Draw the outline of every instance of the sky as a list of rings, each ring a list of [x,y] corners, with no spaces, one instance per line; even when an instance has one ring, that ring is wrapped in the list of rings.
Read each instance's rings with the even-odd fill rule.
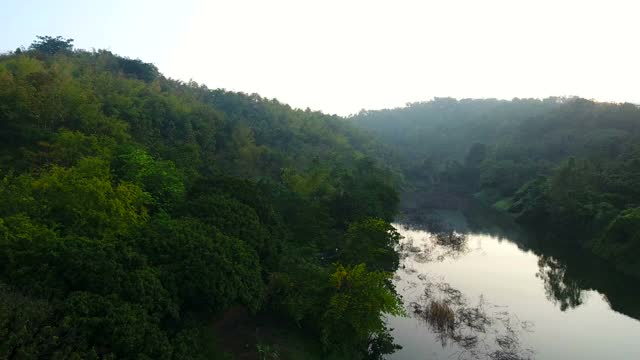
[[[155,64],[165,76],[186,81],[193,80],[209,87],[260,94],[298,107],[345,115],[356,113],[362,109],[376,109],[402,106],[408,102],[424,101],[437,97],[504,99],[572,95],[603,101],[640,103],[640,20],[640,1],[606,0],[602,1],[544,0],[391,1],[277,0],[188,0],[172,1],[100,0],[0,0],[0,52],[9,51],[21,46],[27,46],[39,35],[61,36],[75,39],[75,47],[86,49],[108,49],[115,53]]]

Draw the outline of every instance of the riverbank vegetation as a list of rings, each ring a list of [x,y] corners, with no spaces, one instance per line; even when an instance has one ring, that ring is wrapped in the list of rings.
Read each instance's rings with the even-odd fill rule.
[[[210,324],[239,306],[253,316],[267,313],[273,321],[297,328],[319,347],[322,358],[377,359],[396,348],[384,324],[384,315],[403,313],[388,275],[399,264],[394,249],[399,236],[389,224],[398,208],[397,175],[374,160],[389,155],[383,147],[339,117],[297,109],[261,96],[209,89],[194,82],[185,83],[165,78],[154,65],[106,52],[75,50],[71,39],[41,37],[28,48],[0,55],[0,359],[201,359],[221,356],[226,344],[212,336]],[[249,350],[249,358],[272,357],[278,344],[261,344]],[[283,359],[291,354],[277,353]]]
[[[572,243],[576,247],[586,248],[615,265],[620,270],[640,277],[640,191],[640,109],[634,104],[601,103],[579,98],[515,99],[511,101],[495,100],[458,100],[447,98],[438,98],[431,101],[409,104],[404,108],[376,111],[363,111],[352,119],[354,124],[372,132],[394,149],[401,161],[407,179],[417,193],[439,206],[445,203],[465,204],[465,198],[474,197],[502,211],[511,213],[518,221],[551,241]]]

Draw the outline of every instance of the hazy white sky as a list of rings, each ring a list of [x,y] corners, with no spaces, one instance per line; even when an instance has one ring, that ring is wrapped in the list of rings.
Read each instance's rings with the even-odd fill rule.
[[[102,1],[72,0],[65,1],[23,0],[2,4],[0,50],[10,50],[29,43],[38,35],[60,35],[76,39],[76,46],[82,48],[107,48],[119,54],[155,63],[165,75],[184,80],[192,79],[209,87],[258,93],[267,97],[274,97],[293,106],[346,115],[360,110],[399,106],[411,101],[427,100],[435,96],[512,98],[575,95],[601,100],[640,102],[640,38],[640,1],[538,0],[403,1],[263,0]]]

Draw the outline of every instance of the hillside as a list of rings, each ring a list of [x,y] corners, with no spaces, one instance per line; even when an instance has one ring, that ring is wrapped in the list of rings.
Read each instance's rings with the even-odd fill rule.
[[[398,199],[395,188],[398,176],[379,164],[390,152],[339,117],[292,108],[278,101],[165,78],[154,65],[102,51],[73,50],[71,39],[41,37],[28,48],[0,56],[0,308],[0,358],[103,359],[200,359],[221,357],[227,349],[221,334],[212,334],[209,324],[223,318],[230,309],[244,308],[254,317],[274,319],[272,325],[295,328],[326,356],[338,358],[377,358],[395,349],[383,321],[383,315],[403,312],[388,279],[399,262],[393,247],[399,238],[389,223],[395,215]],[[291,356],[276,340],[257,339],[257,329],[245,334],[247,358],[262,356]]]
[[[577,248],[585,247],[614,264],[623,271],[640,277],[640,168],[640,109],[634,104],[600,103],[578,98],[565,98],[497,100],[458,100],[446,98],[437,98],[431,101],[410,104],[402,108],[377,111],[364,111],[351,119],[354,124],[373,133],[402,156],[402,166],[409,182],[434,202],[442,202],[474,197],[500,210],[509,212],[520,222],[550,241],[571,243]]]

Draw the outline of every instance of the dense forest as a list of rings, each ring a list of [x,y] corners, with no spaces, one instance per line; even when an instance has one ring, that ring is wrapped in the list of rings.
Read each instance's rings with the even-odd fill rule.
[[[256,95],[218,90],[165,78],[154,65],[103,51],[74,50],[72,39],[40,37],[29,47],[0,55],[0,359],[186,359],[225,358],[227,340],[210,324],[241,307],[254,319],[266,320],[305,335],[303,349],[319,349],[316,353],[297,354],[296,358],[377,359],[397,349],[384,322],[385,314],[403,314],[402,307],[389,278],[399,262],[394,247],[400,235],[389,224],[397,212],[399,175],[382,164],[392,153],[340,117],[299,109]],[[260,340],[256,334],[245,334],[250,340],[240,339],[248,358],[287,358],[295,356],[277,336]],[[608,203],[618,217],[611,231],[625,231],[639,214],[620,199]],[[577,161],[563,171],[597,171]],[[624,158],[607,172],[629,171]]]
[[[293,108],[276,100],[166,78],[153,64],[103,51],[74,49],[72,39],[42,36],[27,47],[0,55],[0,359],[380,359],[398,349],[385,322],[385,316],[405,314],[391,279],[400,262],[396,248],[401,236],[390,224],[401,210],[467,206],[478,212],[480,202],[510,216],[536,235],[539,249],[562,242],[564,249],[589,250],[631,277],[640,278],[640,108],[633,104],[601,103],[579,98],[457,100],[443,97],[394,109],[365,111],[348,118]],[[548,286],[567,307],[577,304],[581,287],[606,289],[612,282],[606,277],[591,283],[572,273],[574,287]],[[629,308],[636,294],[611,294],[613,308]],[[545,268],[559,269],[550,257]]]
[[[459,100],[448,98],[437,98],[431,101],[410,104],[401,108],[376,111],[363,111],[350,119],[354,124],[375,134],[395,151],[415,196],[424,198],[423,205],[440,206],[447,203],[459,204],[474,198],[512,215],[519,222],[549,241],[571,244],[577,248],[586,248],[615,265],[619,270],[640,277],[640,109],[634,104],[601,103],[579,98],[515,99],[508,101],[491,99],[481,100]]]

